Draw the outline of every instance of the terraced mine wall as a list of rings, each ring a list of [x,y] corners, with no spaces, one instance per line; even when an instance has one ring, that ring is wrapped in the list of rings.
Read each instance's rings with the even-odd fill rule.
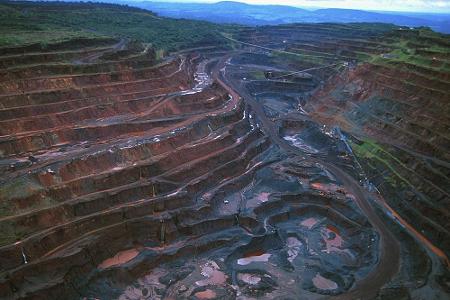
[[[233,47],[201,47],[157,58],[155,49],[127,38],[74,39],[69,42],[0,49],[0,299],[237,299],[241,298],[368,299],[444,299],[448,295],[447,224],[448,180],[446,122],[447,79],[446,42],[432,32],[372,24],[301,24],[242,29],[225,36]],[[423,40],[437,45],[424,47]]]
[[[326,73],[315,73],[323,81],[307,99],[305,108],[312,118],[331,127],[338,125],[351,136],[350,143],[366,174],[363,179],[369,178],[385,197],[389,203],[430,239],[448,249],[447,201],[449,197],[448,184],[448,151],[447,122],[449,91],[447,54],[449,45],[447,37],[424,29],[410,30],[405,28],[376,32],[366,28],[355,32],[346,25],[330,28],[325,25],[319,25],[314,28],[308,25],[289,26],[289,25],[240,32],[237,40],[266,48],[274,49],[270,58],[259,58],[273,66],[283,65],[291,69],[308,69],[335,62],[343,64],[331,72],[334,68],[328,68]],[[309,89],[293,84],[293,76],[283,77],[284,83],[270,83],[287,86],[288,93],[296,88]],[[274,89],[263,82],[252,83],[252,92]],[[291,63],[280,62],[278,56],[282,56]]]
[[[374,205],[386,221],[396,224],[390,229],[404,238],[399,248],[402,261],[391,282],[378,292],[378,299],[420,298],[422,288],[432,282],[434,276],[439,287],[448,275],[448,192],[448,139],[447,134],[448,84],[448,37],[424,28],[419,29],[379,27],[370,25],[297,24],[299,25],[270,26],[243,30],[229,39],[241,50],[231,59],[229,79],[240,91],[252,106],[260,110],[258,117],[263,116],[264,127],[281,138],[273,139],[284,149],[325,162],[328,168],[336,166],[357,180],[371,196]],[[403,283],[413,278],[418,278],[413,288],[406,288]],[[439,288],[433,288],[434,297],[439,298]],[[392,244],[389,251],[395,251]],[[338,178],[346,177],[341,173]],[[407,232],[408,238],[402,232]]]
[[[168,211],[180,212],[189,207],[200,209],[194,199],[196,194],[227,176],[234,176],[269,146],[266,139],[243,118],[243,103],[228,94],[221,86],[211,81],[203,70],[195,70],[203,59],[195,55],[170,58],[156,65],[146,65],[153,57],[147,53],[133,53],[119,61],[103,61],[97,54],[115,51],[115,43],[107,47],[101,40],[97,48],[72,52],[69,56],[57,51],[41,56],[36,52],[30,52],[29,57],[39,57],[44,61],[48,58],[63,62],[67,67],[58,69],[59,74],[50,73],[31,74],[27,69],[28,63],[32,69],[36,61],[21,53],[20,79],[12,79],[8,70],[3,72],[9,80],[1,83],[2,111],[2,160],[9,164],[3,166],[1,240],[2,297],[50,297],[61,293],[74,296],[75,291],[68,278],[81,278],[113,253],[127,245],[154,238],[158,242],[169,242],[179,236]],[[54,279],[41,277],[43,283],[30,285],[22,280],[30,276],[46,273]],[[144,225],[153,231],[127,233],[130,227]],[[8,63],[15,54],[10,48],[1,60]],[[161,221],[166,227],[165,238],[161,241]],[[112,240],[116,241],[107,248],[100,246]],[[86,246],[101,250],[97,253],[88,251]],[[101,72],[91,72],[97,63]],[[62,71],[74,69],[81,70],[68,73]],[[86,57],[93,60],[86,63],[82,62]]]
[[[332,79],[313,96],[317,101],[311,101],[311,111],[318,111],[317,116],[325,121],[346,123],[343,127],[350,132],[364,131],[366,137],[357,139],[352,142],[356,155],[360,157],[368,176],[388,200],[389,204],[394,207],[418,229],[423,232],[436,244],[442,245],[443,249],[449,249],[448,240],[447,204],[449,196],[448,183],[448,142],[446,123],[449,99],[447,73],[430,67],[415,67],[411,63],[401,62],[386,63],[371,63],[363,64]],[[338,114],[329,121],[327,116],[331,105],[333,114]]]
[[[96,46],[92,44],[66,55],[56,46],[38,61],[39,49],[20,55],[21,63],[17,66],[12,49],[3,56],[4,79],[1,84],[2,185],[1,196],[1,298],[56,298],[63,294],[67,298],[94,295],[107,282],[119,281],[123,287],[155,268],[192,255],[217,250],[220,245],[231,245],[230,260],[239,247],[254,248],[252,232],[268,246],[261,250],[273,251],[279,248],[263,224],[281,222],[266,208],[259,205],[270,193],[265,192],[255,198],[255,218],[245,205],[229,197],[251,189],[256,175],[266,178],[280,158],[278,152],[259,128],[238,95],[218,80],[213,79],[221,62],[220,58],[194,54],[171,57],[155,65],[152,54],[131,49],[118,60],[104,60],[118,56],[104,54],[123,50],[116,45],[125,41],[112,41],[108,45],[102,41]],[[341,287],[332,293],[347,290],[352,280],[335,278]],[[303,191],[299,184],[290,186],[291,191]],[[288,201],[277,200],[273,205],[283,207]],[[118,289],[111,290],[110,297],[118,296]],[[371,227],[362,219],[368,233]],[[229,261],[230,272],[236,267]],[[317,197],[304,194],[299,198]],[[236,244],[235,235],[242,241]],[[331,217],[338,222],[340,216]]]

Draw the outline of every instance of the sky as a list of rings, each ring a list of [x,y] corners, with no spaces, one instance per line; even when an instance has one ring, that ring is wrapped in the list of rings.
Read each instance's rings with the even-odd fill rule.
[[[295,6],[302,7],[317,7],[336,8],[359,9],[367,10],[390,11],[428,12],[450,13],[450,0],[337,0],[333,1],[327,0],[234,0],[251,4],[274,4]],[[217,2],[220,0],[150,0],[157,2]]]

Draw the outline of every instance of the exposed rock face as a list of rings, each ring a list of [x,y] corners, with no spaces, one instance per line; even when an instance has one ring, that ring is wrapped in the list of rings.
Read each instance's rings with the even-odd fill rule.
[[[332,295],[347,299],[384,297],[388,295],[444,297],[448,272],[438,247],[447,250],[446,204],[448,161],[446,133],[448,73],[431,68],[412,71],[409,65],[376,64],[370,57],[391,57],[397,38],[409,39],[401,33],[386,35],[390,27],[321,24],[244,29],[231,38],[236,45],[234,51],[218,52],[214,49],[190,51],[157,62],[152,49],[125,39],[66,43],[44,49],[30,48],[0,49],[0,153],[1,181],[0,200],[0,298],[59,299],[99,298],[112,299],[227,299],[257,297],[264,299],[295,298],[316,299]],[[380,152],[386,153],[391,164],[389,170],[410,185],[398,185],[399,202],[391,198],[397,178],[375,192],[370,183],[386,182],[386,174],[370,178],[363,188],[359,183],[383,169]],[[390,212],[406,231],[374,208],[375,203],[387,203],[394,209]],[[431,72],[445,75],[438,79],[425,76]],[[416,49],[418,55],[428,55],[429,49]],[[366,152],[365,143],[373,147]]]
[[[438,66],[448,65],[448,58],[436,58],[433,53],[412,56],[431,61],[437,66],[420,67],[408,62],[387,61],[366,63],[335,76],[313,95],[313,99],[307,108],[314,117],[328,124],[337,124],[357,138],[351,142],[355,153],[359,158],[369,178],[378,188],[391,206],[420,231],[449,254],[449,240],[448,201],[450,193],[449,180],[449,148],[448,127],[450,107],[450,82],[447,71],[438,70]],[[419,49],[431,47],[430,43],[417,46],[416,53],[420,53]],[[446,43],[444,50],[450,52],[450,44]]]
[[[51,74],[28,74],[28,65],[16,67],[21,79],[12,79],[2,82],[2,158],[10,164],[4,168],[4,184],[2,190],[2,229],[1,266],[7,277],[3,278],[2,296],[45,295],[47,289],[55,288],[55,293],[67,288],[61,285],[67,276],[82,276],[90,269],[98,267],[103,269],[124,263],[136,256],[136,252],[121,250],[136,244],[144,244],[146,239],[168,242],[175,238],[177,229],[170,211],[178,215],[185,208],[199,209],[196,196],[199,191],[229,176],[237,176],[251,166],[250,161],[269,147],[267,140],[244,116],[243,105],[236,96],[232,96],[206,74],[214,62],[195,55],[170,58],[158,65],[153,65],[151,52],[130,53],[118,61],[102,61],[102,56],[116,51],[121,41],[106,48],[80,49],[67,62],[67,55],[52,51],[49,55],[68,65],[66,69],[57,67]],[[52,275],[42,288],[37,285],[26,287],[22,279],[41,271],[44,265]],[[108,64],[113,71],[97,73],[89,72],[97,66],[101,69]],[[142,233],[132,231],[133,226],[141,227]],[[65,71],[79,67],[79,73]],[[34,161],[26,160],[31,153]],[[4,77],[12,77],[8,71]]]

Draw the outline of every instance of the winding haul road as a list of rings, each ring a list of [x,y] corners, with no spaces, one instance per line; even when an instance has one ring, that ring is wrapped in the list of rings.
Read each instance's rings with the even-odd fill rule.
[[[375,268],[363,279],[359,281],[346,293],[333,297],[333,299],[371,299],[375,297],[384,284],[385,284],[398,272],[400,261],[400,243],[386,225],[380,218],[375,211],[368,198],[365,191],[356,180],[340,168],[326,161],[316,158],[310,157],[309,159],[324,166],[339,178],[348,191],[354,195],[358,206],[366,216],[371,224],[380,235],[379,253],[378,262]],[[271,121],[266,116],[262,107],[248,91],[242,83],[226,77],[226,71],[221,74],[220,70],[226,70],[226,62],[232,55],[222,57],[212,71],[213,78],[220,84],[234,97],[242,97],[247,105],[256,115],[265,134],[278,146],[289,154],[305,156],[305,154],[280,137],[277,129]]]

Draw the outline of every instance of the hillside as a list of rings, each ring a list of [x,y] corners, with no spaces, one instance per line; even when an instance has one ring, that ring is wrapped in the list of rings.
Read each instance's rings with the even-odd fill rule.
[[[177,50],[189,47],[220,44],[223,40],[218,33],[218,26],[207,22],[161,18],[147,10],[120,5],[87,3],[41,2],[37,3],[16,1],[18,2],[0,2],[0,46],[16,45],[26,43],[52,43],[77,37],[81,38],[102,37],[106,36],[119,38],[123,36],[143,42],[150,42],[156,50],[162,49],[168,51]],[[226,27],[220,26],[221,31],[232,29],[232,26]]]
[[[119,3],[125,3],[154,11],[163,16],[179,18],[185,18],[223,23],[232,23],[248,25],[272,25],[294,23],[321,23],[325,22],[348,23],[356,22],[385,23],[395,24],[400,26],[417,27],[425,26],[444,33],[450,33],[450,15],[446,14],[424,15],[410,13],[378,12],[371,12],[359,10],[345,9],[328,9],[306,10],[291,6],[275,5],[250,5],[238,2],[226,1],[209,4],[205,3],[181,3],[149,1],[138,2],[116,1]]]
[[[161,299],[446,299],[449,295],[450,270],[449,191],[449,124],[450,46],[448,36],[424,28],[414,29],[379,23],[330,23],[243,27],[161,17],[148,11],[120,5],[83,3],[2,2],[0,60],[0,299],[118,299],[122,300]]]

